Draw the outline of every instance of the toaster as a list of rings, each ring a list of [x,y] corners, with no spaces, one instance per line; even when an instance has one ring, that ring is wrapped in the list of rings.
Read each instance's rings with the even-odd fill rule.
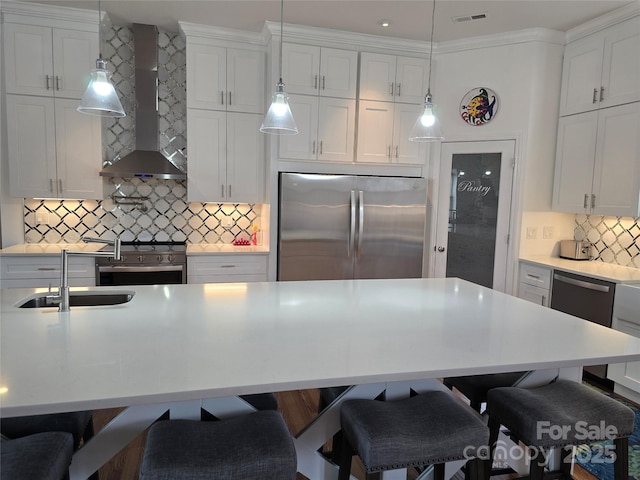
[[[562,258],[576,260],[590,260],[590,251],[592,244],[588,242],[583,241],[569,240],[562,240],[560,243],[560,257]]]

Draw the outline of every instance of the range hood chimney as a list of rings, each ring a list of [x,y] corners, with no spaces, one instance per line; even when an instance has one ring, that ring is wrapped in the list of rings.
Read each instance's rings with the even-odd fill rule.
[[[136,149],[118,161],[106,167],[100,172],[100,176],[130,178],[134,177],[182,180],[186,179],[186,174],[173,165],[159,150],[158,138],[159,132],[158,123],[158,82],[157,77],[158,41],[157,28],[152,25],[133,24],[135,65],[136,135]]]

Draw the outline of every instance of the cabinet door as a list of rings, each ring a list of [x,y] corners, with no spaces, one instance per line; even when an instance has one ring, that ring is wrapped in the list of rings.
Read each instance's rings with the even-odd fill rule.
[[[57,197],[55,126],[54,99],[45,97],[7,95],[7,119],[10,191],[12,197],[47,198]]]
[[[396,103],[394,109],[393,132],[393,136],[392,163],[419,165],[424,166],[426,162],[427,148],[427,143],[423,142],[413,142],[408,140],[412,129],[421,111],[421,106],[408,104]]]
[[[583,213],[588,212],[592,185],[598,117],[598,112],[594,111],[565,117],[559,119],[553,197],[553,210],[562,212]]]
[[[639,206],[640,182],[640,102],[599,110],[593,186],[593,213],[605,215],[640,217]]]
[[[396,64],[396,72],[395,101],[398,102],[414,104],[422,104],[427,91],[428,75],[428,66],[425,59],[408,57],[397,57]]]
[[[529,285],[524,283],[520,283],[519,288],[518,297],[545,307],[549,306],[549,290],[542,288]]]
[[[222,110],[226,108],[226,48],[192,44],[188,44],[187,49],[187,108]]]
[[[365,52],[361,54],[360,77],[360,84],[359,99],[364,100],[393,101],[395,89],[396,61],[396,57],[392,55],[377,54]]]
[[[300,94],[317,95],[320,81],[319,75],[320,55],[320,47],[285,43],[283,46],[283,60],[282,64],[283,74],[283,79],[285,83],[285,90],[289,93]]]
[[[54,81],[55,97],[81,99],[90,78],[90,73],[95,67],[95,63],[99,54],[97,33],[62,29],[53,29]]]
[[[262,114],[227,113],[227,201],[234,203],[258,203],[263,201],[264,168],[265,156],[264,136],[259,130],[262,120]]]
[[[354,153],[355,119],[355,100],[336,98],[320,98],[319,102],[318,125],[318,159],[325,161],[333,161],[352,162]]]
[[[593,110],[599,108],[599,101],[601,82],[603,47],[603,40],[601,35],[594,35],[571,43],[566,46],[563,65],[560,116]]]
[[[56,144],[57,160],[58,198],[85,199],[103,199],[102,179],[99,175],[102,166],[101,155],[101,117],[85,115],[77,111],[78,101],[74,99],[55,99]]]
[[[344,50],[326,48],[322,48],[320,62],[319,92],[321,96],[348,98],[356,99],[357,74],[357,52]]]
[[[611,28],[605,39],[602,78],[602,99],[600,106],[605,107],[640,101],[640,16],[626,21]]]
[[[265,55],[261,52],[236,49],[227,49],[227,111],[234,112],[265,113],[264,92],[265,88],[264,81],[266,73],[265,68]]]
[[[4,29],[5,79],[6,92],[19,94],[53,96],[53,57],[51,28],[7,23],[3,25]]]
[[[317,141],[318,119],[318,97],[302,95],[290,95],[289,104],[299,132],[297,135],[286,135],[280,136],[280,158],[304,160],[315,160],[317,157],[318,145]]]
[[[187,108],[187,122],[189,126],[188,149],[187,197],[189,201],[208,202],[226,202],[226,113],[219,111],[211,111]]]
[[[392,158],[393,142],[392,134],[393,130],[394,104],[386,102],[360,101],[358,117],[359,119],[357,153],[357,162],[382,163],[390,163]]]

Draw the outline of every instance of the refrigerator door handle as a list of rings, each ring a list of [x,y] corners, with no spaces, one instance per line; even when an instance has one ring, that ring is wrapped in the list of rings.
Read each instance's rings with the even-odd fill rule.
[[[359,209],[358,222],[359,222],[358,229],[358,237],[357,256],[358,260],[361,256],[361,251],[363,239],[364,209],[364,203],[363,192],[361,189],[359,192],[359,198],[358,205]]]
[[[351,189],[350,194],[350,226],[348,244],[348,258],[351,258],[354,250],[355,238],[355,233],[356,211],[356,200],[355,191]]]

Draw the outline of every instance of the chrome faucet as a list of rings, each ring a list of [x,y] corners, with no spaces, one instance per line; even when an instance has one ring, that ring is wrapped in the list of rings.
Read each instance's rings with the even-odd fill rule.
[[[98,252],[70,251],[63,248],[61,252],[61,272],[59,293],[54,299],[59,301],[58,312],[67,312],[70,310],[69,299],[68,266],[68,258],[70,255],[77,256],[108,257],[120,260],[121,256],[121,241],[119,237],[114,240],[106,240],[90,237],[85,237],[81,240],[86,243],[102,243],[115,246],[113,252]]]

